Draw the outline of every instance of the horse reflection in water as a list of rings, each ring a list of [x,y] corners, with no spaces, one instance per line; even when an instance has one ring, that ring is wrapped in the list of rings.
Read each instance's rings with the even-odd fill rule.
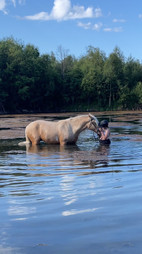
[[[74,164],[74,160],[73,155],[75,151],[79,151],[79,148],[75,145],[69,146],[49,145],[42,143],[40,145],[36,145],[26,144],[26,154],[31,156],[26,158],[30,158],[30,160],[28,164],[28,166],[32,166],[37,164],[40,168],[41,167],[47,168],[47,175],[50,170],[50,174],[52,174],[52,168],[56,169],[57,168],[61,170],[64,168],[65,171],[67,165],[67,168],[71,166],[70,165]]]
[[[45,144],[46,143],[42,143],[39,145],[35,145],[37,146],[30,144],[26,144],[26,150],[27,154],[38,154],[42,156],[46,156],[47,157],[53,154],[54,156],[56,153],[65,154],[70,154],[70,156],[73,151],[79,151],[79,149],[77,145],[67,146],[51,145],[53,144],[49,145]]]
[[[32,122],[26,127],[25,134],[26,138],[26,142],[21,142],[20,145],[24,144],[28,144],[30,143],[33,145],[37,145],[39,144],[41,140],[49,144],[59,144],[62,146],[69,144],[76,144],[77,141],[80,133],[86,129],[93,130],[91,131],[97,132],[98,124],[99,123],[96,117],[90,114],[86,115],[84,115],[78,116],[55,122],[56,121],[49,121],[39,120]]]
[[[37,154],[41,156],[41,157],[52,158],[54,159],[57,155],[61,163],[62,160],[63,164],[65,163],[65,159],[68,159],[66,160],[70,161],[71,157],[74,162],[75,163],[84,163],[90,165],[91,168],[95,168],[95,165],[101,164],[106,165],[108,164],[108,157],[110,149],[110,147],[109,146],[105,146],[99,145],[91,150],[92,151],[80,150],[79,146],[75,145],[67,146],[49,145],[42,143],[42,144],[34,146],[30,144],[26,144],[26,150],[27,154]]]
[[[110,148],[105,146],[100,146],[100,144],[97,148],[93,149],[90,151],[78,151],[74,152],[73,156],[76,161],[78,161],[82,162],[86,164],[89,164],[91,168],[95,168],[97,164],[98,166],[100,163],[106,166],[108,165],[108,163],[109,159],[108,159]]]

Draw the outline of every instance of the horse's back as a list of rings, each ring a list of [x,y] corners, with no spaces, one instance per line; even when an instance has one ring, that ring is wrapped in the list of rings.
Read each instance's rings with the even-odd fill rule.
[[[42,140],[46,142],[47,142],[47,136],[49,140],[54,134],[55,136],[55,122],[48,121],[42,120],[37,120],[32,122],[26,127],[25,133],[26,137],[26,138],[30,140],[34,145],[34,143],[36,144],[40,142],[40,140]]]
[[[52,127],[54,124],[54,122],[42,120],[38,120],[34,121],[28,124],[26,128],[27,131],[31,129],[34,130],[36,129],[37,130],[41,129],[39,128],[43,128]]]
[[[25,130],[25,131],[27,135],[31,132],[38,131],[43,121],[41,120],[38,120],[34,121],[28,124]]]

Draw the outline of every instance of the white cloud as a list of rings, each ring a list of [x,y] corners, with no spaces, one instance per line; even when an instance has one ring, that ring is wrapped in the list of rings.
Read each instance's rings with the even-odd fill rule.
[[[104,28],[104,31],[107,32],[112,32],[112,28]]]
[[[53,19],[61,20],[65,18],[63,17],[66,17],[71,7],[70,1],[68,0],[55,0],[54,3],[54,5],[51,13],[49,17],[51,17]]]
[[[5,12],[3,13],[7,14],[6,6],[8,6],[9,2],[12,2],[13,6],[16,7],[16,0],[8,0],[10,1],[6,0],[0,0],[0,11]],[[24,4],[25,2],[25,0],[17,0],[19,4]]]
[[[100,8],[96,8],[94,11],[94,17],[98,18],[102,16],[102,12]]]
[[[94,9],[93,7],[89,7],[85,9],[85,7],[83,6],[79,6],[77,5],[71,6],[71,0],[54,0],[54,4],[50,14],[47,12],[41,12],[34,15],[24,17],[26,18],[24,19],[33,20],[58,20],[58,21],[74,19],[93,18],[97,18],[103,15],[100,8],[98,8]]]
[[[4,0],[0,0],[0,11],[3,11],[4,13],[6,5],[6,1]]]
[[[14,6],[15,8],[16,6],[16,0],[11,0]]]
[[[25,4],[25,1],[27,0],[20,0],[18,1],[20,5],[21,5]]]
[[[93,9],[91,8],[90,7],[85,10],[84,6],[73,6],[73,7],[69,12],[67,16],[66,15],[65,19],[77,19],[88,18],[92,18],[93,16]]]
[[[32,20],[49,20],[48,14],[45,12],[41,12],[32,16],[26,16],[25,19]]]
[[[118,32],[122,32],[123,31],[122,27],[117,27],[113,28],[113,31],[117,33]]]
[[[93,29],[94,30],[99,31],[103,25],[102,23],[96,23],[98,24],[94,24]]]
[[[91,23],[90,22],[86,23],[78,22],[78,26],[83,28],[86,29],[86,30],[91,28]]]
[[[113,22],[116,23],[125,23],[127,21],[123,19],[113,19]]]
[[[104,28],[104,31],[107,32],[117,32],[115,33],[119,32],[122,32],[123,31],[122,27],[117,27],[113,28]]]
[[[88,29],[99,31],[103,25],[104,24],[100,23],[93,24],[89,22],[87,23],[78,22],[78,26],[83,28],[87,30]]]

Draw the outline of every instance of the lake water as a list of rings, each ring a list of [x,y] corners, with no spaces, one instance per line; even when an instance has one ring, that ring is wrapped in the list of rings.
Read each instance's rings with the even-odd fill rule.
[[[35,119],[47,119],[57,120],[57,117],[64,118],[67,116],[61,115],[56,117],[52,115],[16,116],[1,116],[0,119],[0,254],[40,254],[44,253],[55,254],[112,254],[110,253],[121,254],[141,254],[142,252],[142,112],[124,113],[103,113],[94,114],[100,119],[108,119],[110,123],[111,135],[111,146],[101,146],[95,136],[91,131],[87,130],[80,134],[79,139],[76,146],[70,146],[63,148],[59,146],[42,144],[36,147],[27,148],[18,146],[19,142],[24,140],[24,129],[27,123]]]

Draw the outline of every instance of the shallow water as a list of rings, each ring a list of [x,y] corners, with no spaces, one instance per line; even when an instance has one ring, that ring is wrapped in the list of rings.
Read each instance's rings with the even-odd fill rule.
[[[40,253],[77,254],[79,253],[86,254],[134,253],[141,254],[142,244],[142,130],[142,113],[124,114],[114,114],[97,115],[99,120],[105,117],[110,121],[111,135],[111,146],[100,146],[98,141],[91,131],[86,131],[80,134],[79,139],[76,146],[69,146],[61,149],[60,146],[40,144],[40,146],[27,148],[18,146],[19,141],[23,140],[24,128],[27,122],[27,116],[13,116],[10,120],[9,116],[0,119],[0,209],[0,254],[36,254]],[[28,116],[28,122],[36,118]],[[13,129],[16,129],[17,136],[12,134]],[[43,115],[38,117],[47,118]],[[3,121],[10,124],[5,125]]]

